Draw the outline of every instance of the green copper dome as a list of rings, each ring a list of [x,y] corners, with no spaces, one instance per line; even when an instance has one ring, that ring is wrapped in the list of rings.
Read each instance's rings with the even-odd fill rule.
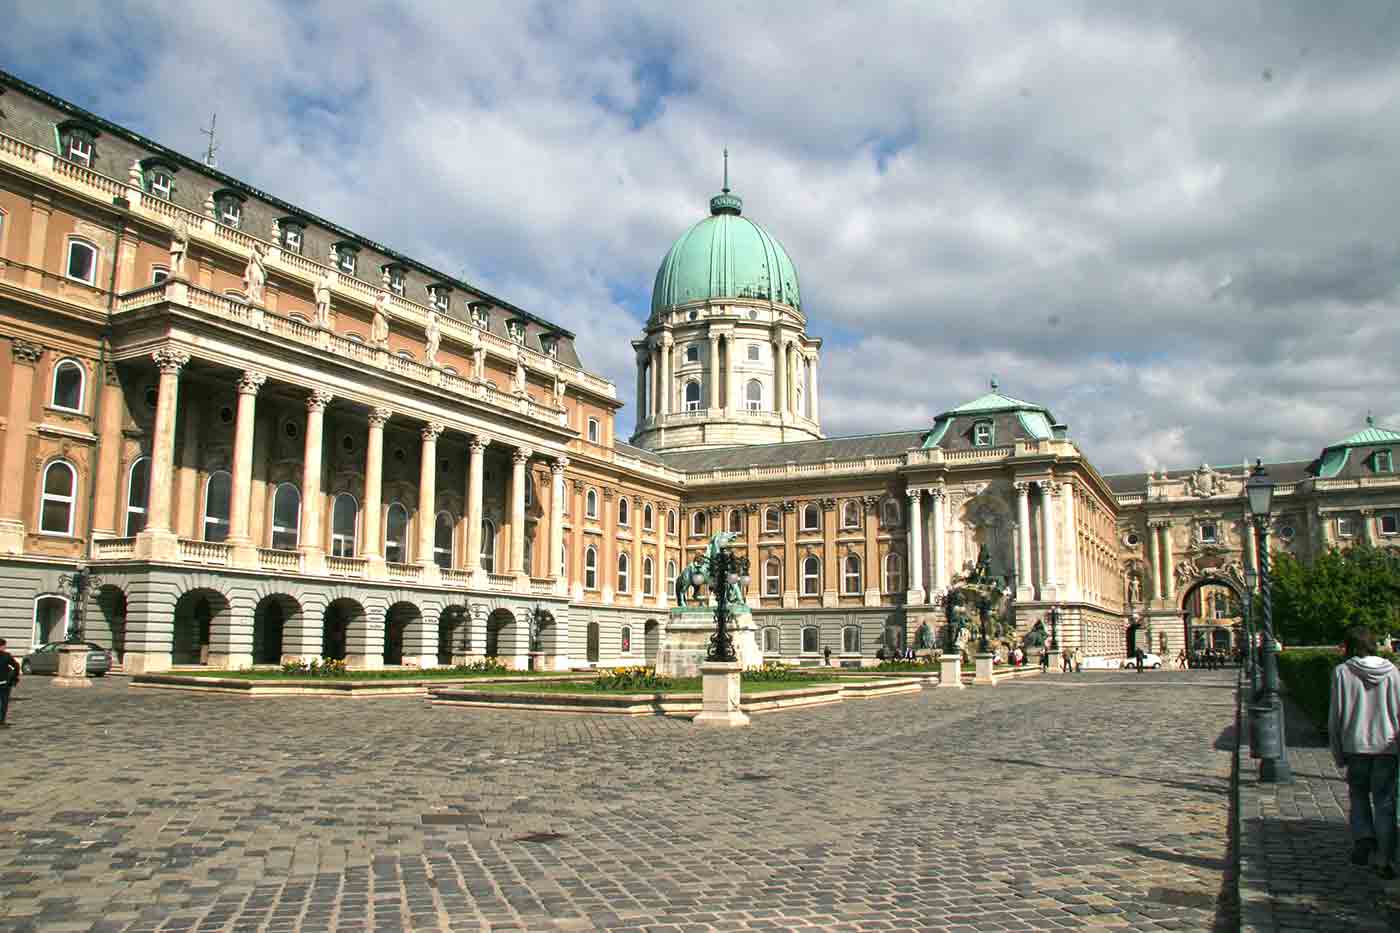
[[[665,257],[656,275],[652,297],[652,314],[679,304],[701,300],[731,298],[753,298],[772,301],[800,308],[800,296],[796,269],[781,244],[760,225],[742,216],[742,200],[726,187],[710,201],[711,216],[699,221],[677,240]]]

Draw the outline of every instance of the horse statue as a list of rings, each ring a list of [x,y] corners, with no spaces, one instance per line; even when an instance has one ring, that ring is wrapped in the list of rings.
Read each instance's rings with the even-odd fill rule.
[[[709,582],[709,568],[714,557],[718,552],[726,548],[737,536],[735,532],[722,531],[713,535],[704,555],[696,558],[684,567],[675,582],[676,605],[682,607],[705,604],[704,588]],[[727,600],[732,605],[746,605],[741,584],[728,584]],[[698,583],[694,582],[697,576],[702,580]]]

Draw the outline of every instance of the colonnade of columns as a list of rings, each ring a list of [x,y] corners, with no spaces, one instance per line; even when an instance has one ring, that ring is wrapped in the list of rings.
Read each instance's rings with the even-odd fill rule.
[[[792,413],[819,422],[818,355],[802,347],[797,339],[781,336],[770,342],[774,360],[774,392],[764,409],[777,414]],[[684,409],[674,378],[676,343],[670,332],[653,337],[638,348],[636,388],[640,417],[659,418]],[[736,334],[725,329],[708,332],[708,368],[702,400],[707,409],[733,412],[746,408],[738,364]],[[799,413],[797,399],[803,368],[808,375],[804,390],[806,411]]]
[[[136,555],[152,559],[175,559],[180,551],[173,525],[172,491],[175,474],[175,432],[181,372],[190,360],[189,353],[164,347],[152,354],[159,373],[151,455],[151,467],[145,528],[136,538]],[[238,377],[228,537],[234,565],[258,566],[259,556],[250,528],[257,401],[267,376],[249,369]],[[335,397],[325,390],[314,389],[307,393],[298,541],[302,569],[308,573],[325,572],[328,559],[325,552],[322,498],[324,413]],[[387,408],[374,408],[368,414],[359,553],[371,577],[385,561],[382,533],[384,428],[395,412]],[[430,421],[420,427],[421,446],[418,491],[418,530],[415,560],[425,581],[437,580],[441,572],[434,555],[437,509],[438,441],[447,429],[442,422]],[[469,437],[467,465],[464,568],[477,584],[487,583],[480,561],[482,542],[484,459],[492,438],[479,432]],[[529,568],[525,566],[526,472],[535,451],[518,445],[512,451],[509,535],[506,572],[528,588]],[[551,462],[549,553],[544,575],[559,581],[563,529],[564,473],[569,459],[557,455]]]

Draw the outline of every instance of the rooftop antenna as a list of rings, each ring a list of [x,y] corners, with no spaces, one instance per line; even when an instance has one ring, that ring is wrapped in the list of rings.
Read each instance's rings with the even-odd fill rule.
[[[211,125],[208,129],[201,128],[201,133],[209,137],[209,139],[204,158],[204,164],[208,167],[213,168],[217,168],[217,162],[215,156],[218,146],[216,140],[216,133],[217,115],[215,112],[211,117]]]
[[[723,162],[724,166],[723,173],[723,181],[722,192],[727,194],[730,190],[728,178],[728,155],[727,146],[723,150]]]

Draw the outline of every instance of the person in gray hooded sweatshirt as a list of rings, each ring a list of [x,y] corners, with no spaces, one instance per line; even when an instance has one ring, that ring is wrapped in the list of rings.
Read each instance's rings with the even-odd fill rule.
[[[1329,703],[1329,739],[1332,753],[1338,767],[1346,767],[1350,806],[1350,827],[1354,846],[1351,858],[1353,864],[1365,866],[1374,852],[1381,878],[1395,879],[1397,770],[1400,765],[1396,740],[1400,733],[1400,670],[1377,654],[1377,640],[1368,627],[1354,626],[1346,630],[1343,646],[1347,659],[1334,669]]]

